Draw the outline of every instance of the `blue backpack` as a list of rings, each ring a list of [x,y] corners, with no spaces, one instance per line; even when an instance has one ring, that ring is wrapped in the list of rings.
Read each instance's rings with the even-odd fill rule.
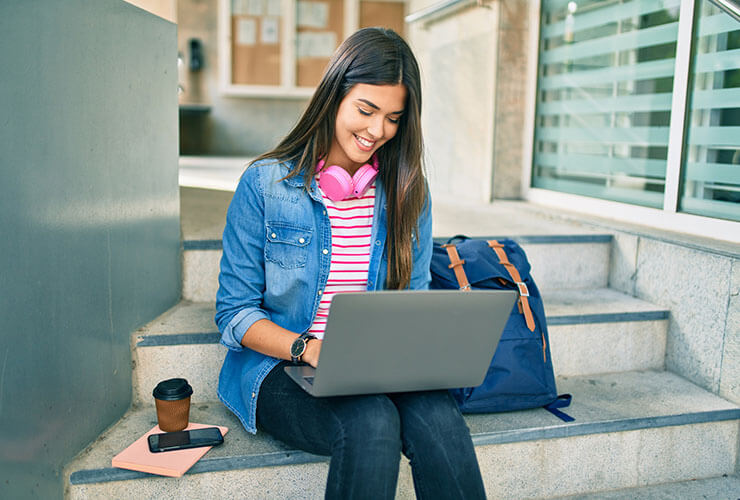
[[[565,421],[574,420],[557,409],[570,405],[571,395],[558,396],[556,388],[543,303],[538,289],[530,275],[530,265],[522,248],[511,239],[493,240],[473,239],[463,236],[454,236],[445,245],[435,241],[431,263],[431,289],[513,289],[518,291],[519,298],[513,308],[483,383],[479,386],[450,390],[463,413],[477,413],[509,411],[543,407]],[[456,244],[451,242],[459,239],[463,240]]]

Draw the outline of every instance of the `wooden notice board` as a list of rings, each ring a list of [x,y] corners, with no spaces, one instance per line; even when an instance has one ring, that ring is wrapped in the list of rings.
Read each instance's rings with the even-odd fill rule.
[[[296,85],[300,87],[313,87],[318,84],[334,51],[344,39],[344,0],[297,0],[296,5],[296,28],[297,32],[296,55]]]
[[[389,1],[360,1],[360,28],[377,26],[391,29],[403,37],[405,28],[404,15],[405,4],[403,2]]]
[[[232,84],[259,85],[270,85],[277,86],[281,84],[281,31],[284,27],[281,17],[273,15],[248,15],[239,14],[231,16]]]

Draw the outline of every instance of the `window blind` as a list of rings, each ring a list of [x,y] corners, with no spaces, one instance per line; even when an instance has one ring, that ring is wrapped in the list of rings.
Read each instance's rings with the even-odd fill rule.
[[[587,1],[543,0],[542,7],[536,124],[532,183],[536,187],[660,208],[663,202],[674,68],[680,0]]]
[[[680,210],[695,214],[740,221],[740,23],[709,2],[704,0],[700,3],[697,34],[694,40],[694,56],[692,78],[692,90],[689,103],[690,117],[687,133],[687,148],[682,176]]]

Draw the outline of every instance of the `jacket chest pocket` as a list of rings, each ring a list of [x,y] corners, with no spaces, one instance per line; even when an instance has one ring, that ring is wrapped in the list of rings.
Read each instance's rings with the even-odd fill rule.
[[[295,268],[304,267],[306,263],[308,255],[308,248],[313,232],[312,228],[298,226],[280,222],[268,222],[266,225],[266,233],[265,256],[266,260],[277,264],[284,268]]]

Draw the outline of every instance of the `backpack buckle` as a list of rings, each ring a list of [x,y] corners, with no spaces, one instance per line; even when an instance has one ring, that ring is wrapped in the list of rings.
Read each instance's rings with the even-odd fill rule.
[[[525,297],[529,297],[529,294],[528,289],[525,283],[523,282],[515,282],[516,285],[518,289],[520,296]]]

